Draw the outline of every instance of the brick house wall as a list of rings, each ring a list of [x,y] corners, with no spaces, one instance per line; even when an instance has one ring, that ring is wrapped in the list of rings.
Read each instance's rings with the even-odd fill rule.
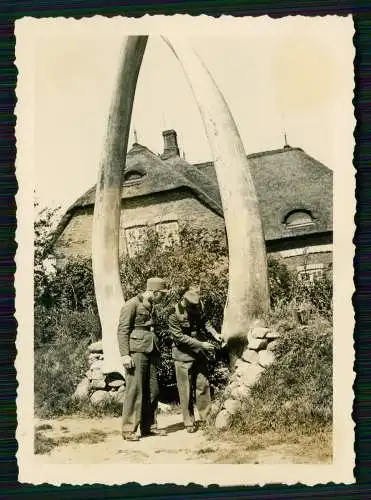
[[[131,230],[153,224],[157,227],[162,224],[174,222],[180,226],[189,225],[195,228],[224,229],[224,220],[199,201],[190,190],[184,189],[157,193],[147,196],[122,200],[122,210],[125,215],[121,217],[120,226],[120,254],[128,252],[127,237]],[[57,260],[74,256],[91,257],[93,206],[83,208],[78,208],[65,229],[54,245],[54,252]]]
[[[276,259],[283,260],[290,270],[300,271],[301,267],[306,266],[309,271],[321,268],[325,271],[332,268],[332,231],[325,233],[316,233],[298,236],[296,237],[267,242],[267,252]]]
[[[150,224],[156,227],[170,223],[172,229],[177,225],[188,225],[194,228],[225,229],[224,220],[199,201],[189,189],[179,189],[167,192],[153,193],[152,195],[122,200],[122,217],[120,223],[120,253],[125,254],[131,249],[127,241],[132,231],[145,227]],[[284,262],[293,271],[301,272],[306,271],[313,274],[330,269],[332,262],[332,233],[317,233],[299,237],[267,242],[267,254]],[[91,257],[93,206],[83,208],[79,208],[74,215],[54,246],[55,256],[60,263],[65,258],[74,256]]]

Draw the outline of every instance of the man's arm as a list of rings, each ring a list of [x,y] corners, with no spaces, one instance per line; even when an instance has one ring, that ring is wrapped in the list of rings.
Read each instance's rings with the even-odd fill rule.
[[[129,343],[130,335],[133,329],[134,325],[136,310],[136,305],[134,301],[129,301],[124,304],[121,310],[120,315],[117,336],[118,334],[118,338],[119,348],[121,356],[129,356],[130,354]]]
[[[216,340],[220,341],[221,336],[212,325],[210,321],[208,319],[204,324],[205,331]]]
[[[199,353],[200,351],[206,349],[204,343],[194,338],[183,333],[183,332],[178,319],[175,313],[170,315],[168,322],[169,327],[169,331],[173,339],[176,346],[186,346],[192,349],[195,353]]]

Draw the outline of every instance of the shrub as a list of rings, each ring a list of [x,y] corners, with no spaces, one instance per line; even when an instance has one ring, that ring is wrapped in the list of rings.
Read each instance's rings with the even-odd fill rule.
[[[53,275],[48,277],[46,286],[44,281],[44,287],[39,293],[36,303],[48,308],[53,307],[65,310],[88,311],[93,312],[97,314],[97,307],[95,297],[93,276],[91,259],[75,257],[66,261],[64,267],[56,270]]]
[[[36,403],[41,413],[51,415],[71,411],[86,411],[68,403],[69,398],[80,379],[80,374],[85,364],[86,344],[101,337],[100,325],[95,298],[91,259],[74,258],[67,261],[65,266],[44,280],[35,300],[35,381]],[[143,289],[148,276],[158,275],[166,277],[172,290],[167,301],[156,308],[161,355],[159,374],[162,401],[173,401],[177,396],[174,366],[171,355],[171,340],[167,327],[167,319],[172,305],[190,283],[195,281],[200,283],[207,314],[215,328],[220,331],[228,285],[228,261],[224,233],[217,231],[193,230],[184,227],[181,232],[181,243],[165,249],[161,247],[157,234],[149,228],[140,252],[133,257],[123,259],[120,268],[124,297],[128,299]],[[281,328],[285,329],[285,323],[296,322],[296,312],[300,305],[309,301],[311,305],[310,318],[319,315],[331,318],[332,282],[326,278],[309,283],[299,282],[284,264],[270,258],[268,264],[272,309],[269,322],[282,322]],[[208,366],[212,388],[216,393],[224,386],[228,378],[227,353],[219,351],[209,359]],[[106,411],[117,412],[111,408]],[[51,385],[56,388],[52,392]]]
[[[286,265],[270,256],[268,258],[268,273],[269,283],[271,302],[272,307],[274,307],[281,302],[285,302],[289,299],[291,292],[293,280],[293,276],[289,271]]]
[[[72,411],[87,411],[82,408],[67,402],[78,382],[79,364],[76,354],[82,355],[81,346],[100,337],[100,325],[95,298],[91,259],[74,258],[67,261],[65,266],[47,279],[47,284],[38,296],[35,308],[35,389],[37,393],[37,407],[42,414],[46,415]],[[178,300],[182,292],[188,285],[190,278],[200,281],[205,291],[205,304],[208,315],[216,328],[220,329],[227,286],[227,268],[225,254],[226,250],[219,233],[200,231],[191,231],[184,229],[182,233],[182,243],[166,250],[160,247],[157,235],[149,229],[141,252],[131,258],[124,259],[121,263],[121,275],[124,297],[127,299],[142,290],[148,277],[152,275],[161,275],[167,278],[173,290],[167,301],[155,310],[158,317],[158,333],[161,351],[161,361],[159,372],[162,400],[173,401],[177,396],[175,372],[171,354],[171,340],[167,328],[167,318],[174,301]],[[217,353],[214,359],[208,363],[212,387],[218,389],[226,380],[224,367],[225,361],[225,353]],[[56,378],[55,382],[61,395],[60,401],[51,394],[49,385],[51,377]],[[68,338],[66,349],[76,349],[70,359],[63,359],[63,343]],[[71,376],[65,379],[64,371],[68,372]],[[71,358],[77,364],[73,368]],[[112,408],[106,410],[112,413]]]
[[[35,411],[38,416],[45,418],[66,414],[70,412],[71,397],[77,385],[84,375],[88,368],[87,357],[87,347],[90,341],[86,338],[82,339],[77,338],[73,331],[62,328],[57,334],[52,342],[36,349],[34,358],[35,370],[34,388],[35,396]]]
[[[67,339],[76,342],[83,340],[93,342],[97,340],[101,337],[101,331],[99,318],[96,314],[89,311],[78,311],[53,307],[49,308],[41,305],[36,305],[34,311],[34,340],[36,349],[49,344],[52,345],[57,344],[62,339]]]
[[[330,425],[332,421],[332,326],[329,321],[317,315],[313,317],[307,326],[302,326],[294,321],[281,322],[278,328],[283,334],[275,350],[276,361],[264,371],[258,382],[252,387],[250,396],[243,402],[243,406],[234,416],[231,422],[231,428],[242,433],[264,432],[270,430],[300,430],[300,432],[312,432]]]

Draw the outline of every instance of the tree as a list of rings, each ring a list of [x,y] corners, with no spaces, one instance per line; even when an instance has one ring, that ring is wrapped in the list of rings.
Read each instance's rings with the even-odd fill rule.
[[[34,294],[35,300],[42,297],[46,288],[51,270],[48,266],[48,256],[47,251],[57,223],[60,217],[60,213],[61,207],[50,208],[46,207],[41,209],[37,200],[34,201],[34,213],[35,217],[34,224]]]

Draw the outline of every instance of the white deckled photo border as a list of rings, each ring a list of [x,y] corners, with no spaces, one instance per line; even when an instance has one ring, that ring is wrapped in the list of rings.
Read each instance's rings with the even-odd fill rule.
[[[136,482],[142,485],[167,483],[185,485],[192,483],[203,485],[217,484],[221,486],[262,485],[271,483],[316,485],[329,482],[350,484],[354,482],[354,423],[352,419],[354,371],[354,348],[353,344],[354,314],[351,298],[354,292],[353,275],[354,246],[352,242],[355,230],[354,217],[356,208],[355,191],[355,171],[353,166],[354,134],[355,121],[352,102],[354,86],[353,63],[355,52],[353,45],[354,25],[351,17],[329,16],[322,18],[289,17],[274,20],[266,16],[258,18],[235,18],[226,15],[217,19],[206,16],[191,17],[186,15],[164,16],[145,16],[139,19],[117,17],[108,19],[100,16],[78,20],[62,18],[35,19],[26,18],[16,21],[16,65],[18,69],[16,119],[17,146],[16,174],[19,187],[17,195],[17,244],[15,285],[16,289],[16,318],[18,323],[16,368],[18,385],[17,396],[17,427],[19,482],[35,484],[98,484],[115,485]],[[68,25],[77,30],[82,23],[93,25],[104,33],[114,29],[127,34],[173,34],[223,36],[243,36],[246,30],[260,30],[272,23],[301,23],[304,29],[308,23],[315,23],[316,19],[328,23],[329,29],[338,31],[338,37],[345,37],[349,42],[349,53],[343,55],[350,73],[346,75],[347,95],[343,110],[338,110],[338,120],[334,120],[334,134],[337,138],[339,164],[334,175],[334,219],[333,260],[334,282],[334,362],[333,366],[334,402],[333,463],[324,465],[292,465],[282,464],[262,465],[244,464],[150,465],[146,464],[124,465],[119,463],[83,464],[45,464],[41,468],[36,461],[34,453],[33,330],[33,246],[34,236],[33,205],[36,174],[33,126],[35,105],[34,82],[34,42],[42,25],[50,25],[63,38],[63,28]]]

